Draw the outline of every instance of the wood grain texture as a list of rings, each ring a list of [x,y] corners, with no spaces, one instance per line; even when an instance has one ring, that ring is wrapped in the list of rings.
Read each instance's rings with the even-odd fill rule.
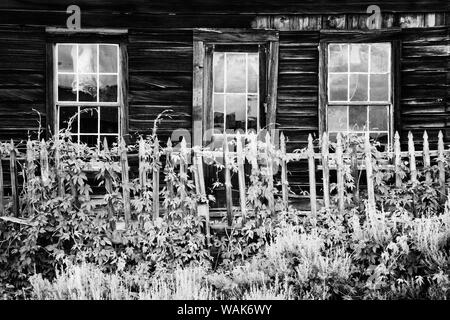
[[[137,13],[195,13],[199,14],[208,13],[280,13],[318,13],[322,12],[337,13],[351,12],[356,13],[364,13],[368,5],[373,4],[372,0],[346,1],[308,0],[301,1],[285,0],[276,1],[270,0],[230,0],[225,2],[221,0],[192,0],[188,1],[182,0],[149,1],[137,0],[98,0],[94,1],[84,0],[78,0],[77,5],[87,12],[121,12],[130,14]],[[387,12],[397,12],[403,10],[409,12],[421,12],[436,9],[440,11],[445,11],[445,1],[439,0],[381,0],[376,3]],[[44,2],[37,0],[9,0],[0,4],[0,9],[42,10],[65,12],[66,7],[72,4],[71,0],[48,0]]]

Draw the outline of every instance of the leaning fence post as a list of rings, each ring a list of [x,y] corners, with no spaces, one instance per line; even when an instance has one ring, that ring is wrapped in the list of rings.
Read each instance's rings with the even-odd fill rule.
[[[49,180],[49,168],[48,153],[46,144],[43,138],[40,144],[40,160],[41,178],[44,185],[48,184]]]
[[[229,151],[227,137],[226,133],[224,133],[223,148],[224,169],[225,171],[225,179],[226,199],[227,221],[229,226],[233,225],[232,224],[232,207],[233,203],[232,198],[232,188],[231,177],[228,158],[229,156]]]
[[[26,173],[27,189],[27,211],[30,216],[31,216],[33,212],[32,207],[32,184],[31,180],[32,181],[34,177],[34,162],[33,147],[32,143],[30,139],[29,138],[27,142],[26,159],[27,169]]]
[[[250,149],[250,161],[252,169],[252,174],[256,172],[258,169],[258,151],[257,138],[256,134],[252,132],[250,135],[250,145],[249,143]]]
[[[131,210],[130,195],[129,180],[129,176],[128,169],[129,171],[128,161],[127,148],[124,140],[122,137],[121,146],[121,153],[120,157],[122,176],[123,203],[124,209],[125,224],[125,228],[128,228],[131,218]]]
[[[153,162],[154,160],[153,167],[152,176],[153,188],[152,192],[153,200],[153,215],[152,217],[154,222],[159,216],[159,173],[160,175],[159,168],[159,164],[158,166],[160,154],[159,149],[159,142],[158,138],[155,138],[154,142],[153,157]]]
[[[174,168],[172,158],[172,143],[170,138],[168,138],[167,145],[166,150],[165,148],[166,160],[166,167],[170,167],[169,168],[174,170]],[[167,179],[166,184],[168,192],[170,199],[173,199],[174,195],[173,181],[171,179]]]
[[[430,166],[431,160],[430,162],[429,144],[427,131],[425,129],[423,137],[423,158],[425,174],[426,181],[427,183],[431,183],[432,178],[431,177]]]
[[[114,210],[112,202],[110,197],[109,196],[107,203],[107,212],[109,221],[110,229],[114,231],[116,226],[115,225],[115,221],[113,220],[114,216]],[[107,193],[111,195],[113,191],[112,179],[110,174],[107,170],[105,173],[105,188]],[[108,143],[106,138],[105,136],[103,143],[103,147],[105,155],[109,154],[109,150]]]
[[[358,162],[357,147],[357,143],[351,143],[350,160],[350,164],[351,174],[354,181],[353,200],[354,198],[355,203],[359,205],[359,190],[358,169]]]
[[[289,193],[288,195],[289,189],[289,184],[287,174],[287,162],[285,135],[284,137],[283,131],[280,136],[281,161],[281,171],[282,193],[282,197],[283,205],[285,209],[288,209],[289,203]]]
[[[180,151],[180,162],[179,166],[180,166],[179,172],[180,180],[181,184],[180,189],[182,203],[186,197],[186,183],[188,179],[188,175],[186,166],[187,158],[187,150],[186,141],[184,137],[183,137],[181,142],[180,145],[181,146]]]
[[[57,178],[58,188],[58,196],[60,197],[64,197],[65,193],[64,180],[64,176],[62,171],[61,173],[61,165],[60,146],[61,146],[59,138],[57,136],[55,146],[55,165]]]
[[[308,139],[308,160],[309,182],[310,198],[311,214],[314,218],[315,217],[317,213],[317,208],[316,189],[315,166],[313,139],[311,134],[309,134]]]
[[[240,203],[242,219],[243,224],[245,223],[246,219],[246,187],[245,182],[244,161],[245,157],[242,144],[242,138],[239,132],[238,132],[236,137],[237,143],[237,155],[238,175],[239,193],[240,199]]]
[[[18,175],[16,161],[16,153],[13,140],[11,138],[10,164],[10,174],[11,182],[12,196],[13,212],[16,217],[19,215],[19,200],[18,195],[19,197],[18,188]]]
[[[396,132],[394,136],[394,151],[395,159],[394,157],[395,165],[395,180],[396,188],[400,188],[402,184],[401,172],[401,152],[400,141],[400,137],[397,131]]]
[[[203,159],[201,151],[194,154],[194,158],[197,176],[198,176],[198,192],[202,198],[204,197],[206,198],[206,191],[204,179],[203,163]],[[211,237],[210,232],[210,223],[209,208],[209,204],[206,200],[206,203],[200,203],[197,207],[199,217],[200,216],[205,216],[205,224],[206,242],[209,247]]]
[[[268,204],[270,213],[273,214],[275,213],[274,200],[274,189],[273,168],[273,163],[272,159],[273,155],[271,153],[270,155],[271,143],[271,138],[269,134],[267,131],[265,139],[266,148],[265,152],[267,169],[268,187]]]
[[[4,213],[4,189],[3,174],[2,157],[2,153],[0,150],[0,214],[3,215]]]
[[[329,179],[329,148],[328,133],[324,131],[322,142],[322,146],[321,150],[322,154],[323,180],[323,193],[324,203],[326,210],[330,210],[330,200]]]
[[[371,149],[370,138],[369,134],[366,133],[365,138],[365,159],[366,171],[367,181],[368,203],[368,209],[370,210],[374,210],[375,208],[375,199],[374,188],[373,177],[372,158]]]
[[[446,197],[445,178],[445,169],[444,160],[445,162],[444,153],[444,146],[443,135],[442,131],[439,131],[438,138],[438,159],[439,178],[439,182],[441,190],[441,201],[445,201]]]
[[[338,205],[339,211],[342,215],[344,212],[344,176],[343,151],[342,138],[340,133],[338,133],[337,136],[337,143],[335,157],[336,155],[337,175],[337,185],[338,201]]]

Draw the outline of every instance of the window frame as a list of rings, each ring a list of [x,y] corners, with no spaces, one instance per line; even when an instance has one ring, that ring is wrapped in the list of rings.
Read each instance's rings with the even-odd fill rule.
[[[47,101],[46,105],[47,121],[47,137],[57,133],[59,129],[59,116],[57,96],[58,85],[57,72],[57,55],[56,44],[113,44],[118,46],[118,91],[117,102],[75,102],[73,106],[94,105],[97,107],[102,106],[102,104],[110,106],[117,105],[118,111],[118,137],[128,143],[130,142],[128,120],[129,122],[128,111],[129,102],[128,97],[128,58],[127,49],[128,29],[101,29],[71,30],[55,28],[46,28],[46,75]],[[62,104],[68,105],[71,102]]]
[[[213,123],[213,107],[212,103],[213,85],[213,54],[215,46],[228,46],[237,48],[249,45],[259,45],[259,50],[260,63],[259,76],[264,76],[264,83],[259,83],[260,88],[259,92],[260,108],[260,113],[265,111],[266,126],[271,132],[275,128],[277,93],[279,38],[278,31],[274,30],[246,29],[195,29],[193,36],[193,99],[192,122],[192,139],[193,145],[200,146],[204,146],[210,142],[211,137],[205,137],[205,133],[212,129]],[[260,59],[264,56],[263,60]]]
[[[330,104],[328,100],[328,95],[329,91],[328,84],[328,59],[329,55],[328,48],[329,44],[340,44],[391,43],[390,61],[391,65],[390,74],[389,103],[381,102],[370,103],[370,101],[366,104],[362,102],[332,102],[331,105],[341,104],[339,105],[390,105],[388,124],[389,139],[388,140],[388,148],[393,147],[394,137],[394,131],[401,129],[400,116],[400,78],[399,68],[400,46],[399,35],[402,30],[396,29],[391,30],[365,31],[347,31],[339,32],[328,30],[321,31],[321,37],[319,45],[319,94],[318,98],[319,102],[319,136],[322,137],[324,132],[328,132],[327,119],[327,109]]]

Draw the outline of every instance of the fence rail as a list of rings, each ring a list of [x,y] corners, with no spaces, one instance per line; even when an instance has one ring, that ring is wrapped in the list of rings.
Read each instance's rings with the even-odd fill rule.
[[[349,166],[353,175],[360,169],[365,169],[367,181],[367,199],[369,207],[375,207],[375,194],[373,178],[374,165],[378,165],[373,158],[373,146],[368,135],[364,136],[364,145],[357,150],[356,146],[344,150],[343,137],[338,134],[336,143],[331,144],[325,132],[319,143],[319,152],[315,151],[313,137],[309,135],[307,148],[301,152],[287,153],[285,136],[281,132],[279,149],[275,149],[268,133],[260,147],[250,138],[237,135],[232,138],[236,151],[230,150],[229,139],[224,135],[222,149],[213,151],[187,147],[184,138],[181,142],[181,150],[175,151],[169,138],[166,148],[160,147],[158,139],[154,140],[152,146],[142,139],[138,142],[138,178],[141,192],[151,191],[152,199],[152,219],[156,219],[161,215],[160,205],[161,190],[160,185],[161,165],[156,165],[165,157],[166,165],[178,170],[181,181],[181,186],[185,186],[190,173],[198,195],[206,199],[204,167],[210,165],[206,159],[222,157],[224,164],[224,182],[226,197],[226,214],[228,226],[232,224],[233,218],[232,184],[231,179],[233,168],[237,175],[239,195],[239,208],[244,222],[249,210],[247,203],[247,186],[244,166],[249,165],[252,170],[264,169],[267,177],[267,205],[270,212],[275,212],[275,201],[281,202],[282,208],[288,208],[291,191],[288,179],[288,163],[293,161],[307,160],[309,183],[310,213],[315,216],[318,211],[318,197],[323,197],[323,206],[327,209],[331,207],[330,172],[336,170],[336,183],[338,208],[342,213],[345,208],[344,197],[345,191],[344,167]],[[0,198],[0,215],[6,220],[12,221],[27,212],[30,217],[32,213],[31,196],[27,191],[31,189],[29,184],[37,171],[44,184],[49,180],[50,163],[54,164],[58,181],[58,195],[63,195],[69,191],[72,195],[75,202],[78,198],[77,190],[72,181],[63,182],[59,172],[61,165],[61,155],[57,144],[51,160],[44,140],[39,143],[39,152],[33,151],[33,143],[28,140],[25,154],[18,152],[12,140],[0,155]],[[422,158],[426,181],[431,183],[432,177],[430,171],[432,156],[437,161],[439,190],[444,198],[446,189],[445,156],[450,154],[450,150],[445,150],[442,132],[438,134],[438,150],[429,150],[428,136],[425,130],[423,137],[423,150],[416,152],[412,133],[408,134],[408,151],[401,151],[399,134],[395,133],[393,149],[379,153],[384,160],[383,167],[395,169],[395,186],[400,187],[404,179],[401,174],[402,159],[408,159],[409,169],[409,181],[417,182],[417,158]],[[130,226],[132,214],[129,169],[129,158],[137,155],[130,154],[122,141],[118,149],[122,186],[123,210],[125,227]],[[9,163],[10,181],[10,197],[5,197],[5,177],[3,168],[5,163]],[[165,179],[165,187],[169,194],[180,193],[181,197],[186,197],[186,189],[174,190],[173,181]],[[209,218],[209,207],[203,202],[199,202],[197,212]],[[24,164],[22,193],[20,193],[18,164],[21,160]],[[112,192],[112,177],[105,173],[105,192]],[[109,199],[105,204],[109,217],[113,217],[114,209],[113,204]],[[316,185],[321,172],[322,195],[318,195]],[[13,217],[5,217],[7,203],[10,207]],[[109,153],[109,147],[106,138],[103,144],[103,151]],[[276,181],[280,183],[281,191],[274,187]],[[96,171],[95,162],[89,170]],[[279,177],[273,173],[281,169]],[[335,152],[329,152],[332,145]],[[355,197],[360,197],[356,190]]]

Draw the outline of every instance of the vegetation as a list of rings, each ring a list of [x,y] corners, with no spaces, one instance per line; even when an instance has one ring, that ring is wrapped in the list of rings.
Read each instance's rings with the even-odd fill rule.
[[[317,216],[306,216],[293,208],[285,209],[277,202],[275,212],[270,212],[267,203],[269,193],[274,193],[278,199],[278,191],[268,188],[267,170],[254,169],[250,176],[247,194],[249,214],[244,221],[239,215],[234,218],[233,228],[227,229],[224,235],[213,234],[210,242],[201,230],[204,218],[196,214],[196,203],[215,200],[211,197],[202,198],[195,192],[191,174],[176,171],[172,162],[168,161],[163,165],[153,153],[148,152],[149,166],[162,166],[174,189],[163,189],[165,214],[154,222],[151,218],[152,184],[140,185],[138,177],[125,186],[121,184],[118,146],[100,150],[71,142],[67,135],[64,139],[32,143],[36,153],[43,143],[50,154],[59,153],[60,163],[49,163],[48,176],[37,175],[27,181],[25,211],[30,213],[31,225],[21,225],[0,221],[0,293],[4,298],[47,299],[446,299],[450,297],[450,200],[445,201],[438,191],[436,165],[426,172],[419,171],[417,181],[396,187],[392,186],[393,169],[377,166],[377,147],[373,147],[377,208],[365,209],[363,194],[355,198],[353,192],[360,182],[350,172],[350,164],[346,166],[346,211],[339,213],[335,200],[331,210],[321,210]],[[112,230],[111,223],[118,223],[124,208],[122,188],[130,188],[132,196],[132,219],[137,222],[121,233]],[[112,215],[106,210],[99,208],[92,196],[94,186],[107,188],[101,204],[111,204],[115,211]],[[98,168],[95,179],[91,182],[86,170],[94,165]],[[152,150],[156,140],[156,134],[147,138],[148,150]],[[401,175],[409,176],[408,168],[403,162]],[[67,192],[61,195],[58,191],[62,183]],[[224,167],[219,163],[214,163],[219,171]],[[357,136],[350,145],[359,144]],[[232,163],[232,171],[238,168]],[[128,146],[130,150],[139,146]]]

